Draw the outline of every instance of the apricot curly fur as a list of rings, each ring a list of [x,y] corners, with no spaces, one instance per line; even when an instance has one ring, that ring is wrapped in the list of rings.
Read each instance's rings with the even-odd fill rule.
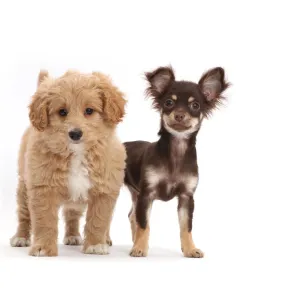
[[[66,224],[66,238],[75,236],[79,244],[79,220],[87,206],[87,215],[83,251],[100,244],[111,243],[109,233],[114,207],[123,181],[126,155],[124,147],[116,135],[116,125],[123,119],[125,102],[124,96],[108,77],[101,73],[83,74],[70,70],[58,78],[49,78],[47,71],[41,71],[38,80],[38,87],[29,106],[29,117],[32,125],[25,131],[21,144],[19,155],[19,182],[17,194],[18,216],[18,225],[17,232],[11,240],[12,246],[25,246],[33,233],[33,244],[30,251],[30,255],[41,256],[57,256],[58,216],[58,208],[63,205]],[[88,198],[70,199],[70,172],[73,160],[79,150],[82,164],[87,172],[89,181]],[[73,144],[68,135],[71,128],[80,128],[83,133],[82,143],[78,146]],[[64,117],[58,113],[61,108],[68,109],[68,115]],[[93,115],[86,115],[84,110],[88,107],[94,110]]]

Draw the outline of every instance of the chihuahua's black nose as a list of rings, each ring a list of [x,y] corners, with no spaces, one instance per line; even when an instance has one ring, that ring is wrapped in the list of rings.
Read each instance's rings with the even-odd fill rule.
[[[73,130],[69,132],[69,136],[72,140],[76,141],[80,140],[81,136],[82,138],[83,133],[80,129],[76,128],[74,129]]]
[[[176,114],[175,112],[175,119],[177,122],[181,122],[185,117],[185,114],[181,112],[177,112]]]

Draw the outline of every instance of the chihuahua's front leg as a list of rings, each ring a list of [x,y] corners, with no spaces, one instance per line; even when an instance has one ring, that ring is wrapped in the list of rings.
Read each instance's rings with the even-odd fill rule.
[[[153,192],[145,191],[141,191],[137,199],[137,202],[135,208],[136,222],[137,224],[133,247],[130,253],[131,256],[136,257],[143,257],[147,256],[148,250],[148,244],[150,231],[149,222],[150,216],[153,200]]]
[[[193,241],[192,234],[192,226],[194,207],[194,201],[193,196],[183,194],[179,196],[178,209],[178,215],[180,227],[181,248],[185,257],[201,258],[205,255],[201,250],[196,248]]]

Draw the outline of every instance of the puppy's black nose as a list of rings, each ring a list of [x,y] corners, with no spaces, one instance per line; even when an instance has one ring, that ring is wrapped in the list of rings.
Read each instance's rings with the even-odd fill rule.
[[[72,140],[76,141],[80,140],[81,136],[82,138],[83,132],[79,129],[76,128],[74,129],[73,130],[69,132],[69,136]]]
[[[175,119],[177,122],[181,122],[185,117],[185,114],[183,113],[179,113],[179,112],[175,114]]]

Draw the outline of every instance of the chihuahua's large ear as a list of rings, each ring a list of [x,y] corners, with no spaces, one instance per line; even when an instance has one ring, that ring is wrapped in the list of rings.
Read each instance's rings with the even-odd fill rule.
[[[91,73],[99,79],[97,86],[100,90],[101,97],[103,100],[103,111],[105,119],[109,122],[115,124],[119,123],[122,119],[125,113],[125,107],[126,101],[122,92],[118,88],[114,86],[109,78],[106,75],[96,72]]]
[[[171,66],[167,67],[160,67],[152,72],[145,73],[146,78],[148,81],[150,85],[146,91],[147,95],[151,96],[155,98],[163,94],[174,80],[175,80],[175,77],[174,72]]]
[[[201,91],[205,97],[208,104],[209,104],[213,107],[218,104],[219,104],[221,98],[222,99],[223,98],[222,93],[228,88],[229,84],[225,79],[225,72],[223,68],[219,67],[212,69],[203,74],[198,84],[201,90]]]

